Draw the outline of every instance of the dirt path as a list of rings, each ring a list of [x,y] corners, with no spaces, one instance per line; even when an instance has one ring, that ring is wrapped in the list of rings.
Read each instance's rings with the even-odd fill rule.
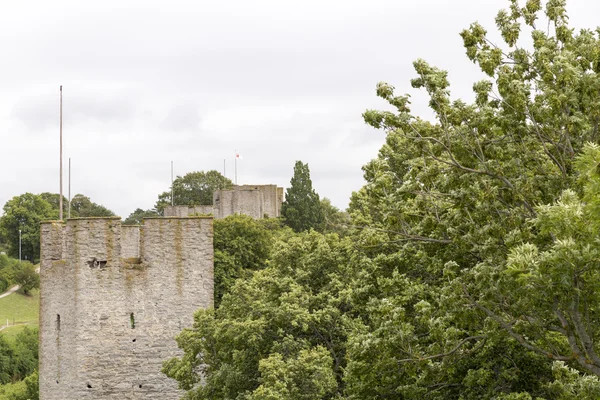
[[[0,294],[0,298],[6,297],[7,296],[17,291],[21,287],[18,285],[16,285],[14,286],[2,294]]]

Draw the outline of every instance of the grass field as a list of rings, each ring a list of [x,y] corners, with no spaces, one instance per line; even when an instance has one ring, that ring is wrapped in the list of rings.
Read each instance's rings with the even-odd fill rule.
[[[25,329],[25,327],[29,328],[30,329],[36,329],[38,328],[38,324],[36,321],[35,323],[12,326],[11,326],[0,331],[0,334],[9,340],[14,341],[17,335]]]
[[[5,326],[8,319],[9,325],[18,324],[24,324],[6,328],[0,332],[7,337],[14,337],[24,328],[25,324],[31,328],[38,326],[39,316],[39,290],[33,290],[30,295],[25,295],[18,291],[6,297],[0,299],[0,326]]]

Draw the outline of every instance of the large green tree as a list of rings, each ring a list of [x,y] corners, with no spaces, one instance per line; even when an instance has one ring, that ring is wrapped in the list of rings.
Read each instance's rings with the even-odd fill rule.
[[[149,217],[155,217],[159,215],[155,210],[145,210],[138,208],[132,212],[123,222],[123,224],[128,225],[137,225],[141,224],[143,219]]]
[[[40,245],[40,230],[39,225],[41,221],[46,220],[58,219],[58,210],[53,208],[50,204],[39,195],[26,193],[19,196],[15,196],[6,203],[3,208],[4,214],[0,219],[0,234],[5,242],[9,244],[9,254],[16,258],[19,256],[19,230],[21,230],[22,244],[22,258],[34,261],[39,259]]]
[[[250,277],[252,273],[265,267],[272,248],[275,229],[270,229],[271,225],[268,220],[256,220],[248,215],[239,214],[214,221],[214,263],[215,307],[218,307],[223,296],[228,293],[237,279]]]
[[[580,223],[566,212],[578,204],[568,190],[582,192],[574,162],[586,142],[597,142],[600,117],[600,34],[587,29],[576,32],[568,26],[564,0],[550,0],[543,6],[540,1],[530,0],[522,7],[515,1],[495,19],[504,44],[493,44],[482,25],[474,24],[461,34],[469,58],[490,78],[474,83],[475,101],[471,104],[451,99],[448,74],[421,60],[414,63],[417,77],[411,81],[413,88],[425,90],[436,119],[428,122],[411,114],[409,96],[397,96],[391,84],[379,83],[377,91],[396,111],[366,111],[365,121],[388,132],[378,158],[364,166],[366,185],[353,195],[350,208],[354,222],[359,228],[356,242],[386,267],[364,278],[363,285],[377,287],[384,277],[396,275],[408,279],[411,285],[396,285],[394,295],[374,292],[372,315],[364,320],[360,340],[349,350],[349,377],[365,395],[391,396],[398,391],[397,384],[382,385],[377,377],[394,365],[416,369],[419,379],[404,388],[412,396],[428,394],[427,388],[437,387],[441,397],[488,398],[497,393],[527,392],[532,396],[548,396],[549,382],[556,377],[549,370],[564,361],[584,373],[597,375],[594,345],[600,338],[592,327],[597,325],[598,301],[585,295],[586,288],[593,293],[594,263],[587,258],[596,253],[595,245],[566,234],[564,225],[576,226]],[[501,342],[507,342],[506,350],[485,362],[472,364],[466,376],[456,375],[460,364],[477,360],[478,354],[488,353]],[[520,353],[527,356],[539,375],[538,385],[523,385],[524,365],[517,367]],[[531,33],[532,49],[518,40],[523,33]],[[387,326],[403,326],[403,335],[390,335]],[[560,224],[547,221],[561,214],[566,217]],[[516,364],[499,368],[506,356]],[[390,301],[401,300],[390,313]],[[394,375],[400,381],[405,375],[400,371]],[[407,301],[417,288],[421,293]],[[596,378],[587,380],[598,387]],[[538,282],[527,274],[537,274]],[[468,385],[469,380],[481,387]]]
[[[345,337],[350,321],[342,315],[348,307],[348,293],[344,289],[353,276],[350,260],[352,245],[349,240],[342,240],[336,235],[324,236],[314,231],[297,235],[287,235],[279,242],[267,267],[254,273],[250,279],[238,279],[229,292],[223,296],[221,306],[216,310],[200,310],[195,315],[194,327],[183,331],[177,340],[185,352],[183,357],[172,359],[165,363],[164,371],[169,376],[178,380],[182,388],[188,390],[187,399],[230,399],[234,398],[259,399],[329,399],[340,393],[344,365]],[[200,380],[199,370],[203,370],[205,385],[196,385]]]
[[[309,165],[297,160],[294,167],[294,174],[291,179],[290,186],[286,191],[285,201],[283,202],[281,213],[284,218],[285,224],[292,228],[295,232],[300,232],[308,230],[312,228],[316,229],[321,227],[324,219],[319,196],[312,187]]]
[[[91,201],[90,198],[81,194],[76,194],[71,200],[71,216],[74,217],[84,218],[85,217],[107,217],[114,216],[113,212],[105,207]]]
[[[219,172],[215,170],[211,170],[206,172],[202,171],[190,172],[182,177],[178,176],[173,182],[173,199],[175,205],[213,205],[213,191],[220,189],[228,189],[232,187],[232,181],[225,177]],[[162,215],[165,207],[171,205],[171,200],[172,194],[170,190],[159,194],[158,199],[155,205],[155,210]]]
[[[36,271],[35,267],[29,262],[22,262],[15,274],[14,279],[15,283],[19,284],[21,288],[26,295],[33,289],[39,288],[40,283],[40,279],[39,275]]]

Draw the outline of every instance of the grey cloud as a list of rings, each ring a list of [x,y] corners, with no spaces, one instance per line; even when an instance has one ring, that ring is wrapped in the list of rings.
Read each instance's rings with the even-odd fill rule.
[[[104,93],[91,91],[86,93],[79,92],[75,93],[63,93],[63,101],[64,125],[73,125],[92,122],[109,123],[121,123],[134,120],[136,112],[135,99],[125,97],[118,93]],[[45,91],[39,95],[22,98],[15,103],[10,114],[13,119],[21,123],[31,131],[42,131],[48,128],[56,128],[59,124],[59,91],[57,86],[55,93]],[[135,93],[127,93],[133,97]]]
[[[198,130],[201,120],[200,112],[197,106],[193,104],[181,104],[172,108],[164,120],[159,124],[159,128],[164,131],[179,132]]]

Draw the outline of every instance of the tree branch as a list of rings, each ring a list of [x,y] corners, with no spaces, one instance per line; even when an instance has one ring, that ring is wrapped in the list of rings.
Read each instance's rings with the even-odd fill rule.
[[[477,336],[470,336],[462,340],[451,350],[445,353],[438,354],[430,356],[424,357],[415,358],[403,359],[396,361],[399,363],[417,361],[422,361],[434,359],[439,358],[443,358],[453,354],[459,350],[466,342],[474,340],[478,340],[483,339],[485,343],[487,337],[483,335]]]

